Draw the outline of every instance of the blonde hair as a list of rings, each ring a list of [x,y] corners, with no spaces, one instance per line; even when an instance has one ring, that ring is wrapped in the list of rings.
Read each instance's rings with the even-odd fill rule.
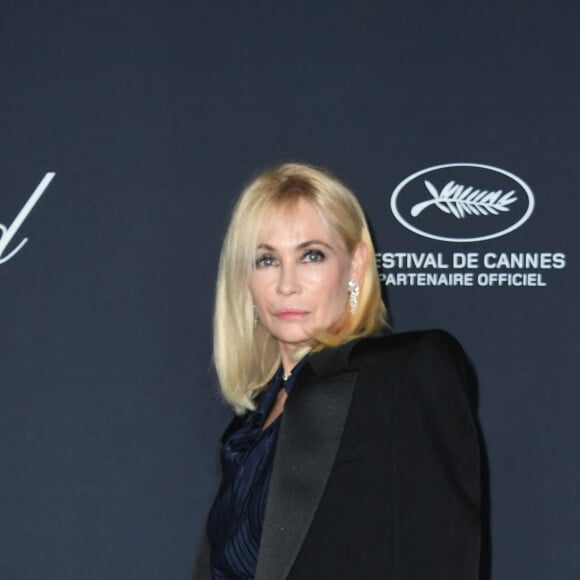
[[[258,175],[242,192],[234,208],[230,224],[225,237],[219,263],[215,303],[213,356],[223,396],[238,414],[254,408],[253,399],[272,377],[280,363],[279,345],[260,324],[255,328],[253,302],[248,286],[249,277],[255,265],[256,250],[260,228],[273,210],[292,207],[304,198],[314,206],[330,229],[339,235],[351,256],[360,241],[367,246],[367,261],[360,284],[359,304],[355,312],[346,317],[345,323],[331,332],[325,330],[314,337],[310,346],[313,351],[336,346],[356,338],[369,335],[386,325],[386,310],[381,299],[380,288],[369,229],[360,205],[350,190],[328,171],[304,164],[288,163]]]

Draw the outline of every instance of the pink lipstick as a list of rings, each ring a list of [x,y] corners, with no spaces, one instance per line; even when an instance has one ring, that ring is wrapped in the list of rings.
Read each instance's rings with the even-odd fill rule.
[[[275,316],[281,320],[290,321],[302,319],[308,312],[300,309],[287,308],[276,311]]]

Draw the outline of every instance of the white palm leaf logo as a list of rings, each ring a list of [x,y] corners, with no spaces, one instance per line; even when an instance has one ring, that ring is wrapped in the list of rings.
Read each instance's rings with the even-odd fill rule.
[[[424,184],[433,198],[416,204],[411,208],[411,216],[416,217],[428,207],[434,205],[443,212],[460,219],[468,215],[480,216],[495,215],[511,210],[509,206],[517,200],[514,189],[504,194],[502,190],[493,191],[477,189],[470,186],[466,187],[453,181],[449,181],[440,191],[429,181],[425,179]]]

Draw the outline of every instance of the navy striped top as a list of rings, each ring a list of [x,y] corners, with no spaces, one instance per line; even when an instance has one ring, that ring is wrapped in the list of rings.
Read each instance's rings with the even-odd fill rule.
[[[272,470],[277,440],[281,422],[281,415],[263,431],[263,425],[283,386],[289,394],[302,363],[298,363],[289,379],[284,382],[281,368],[276,374],[258,400],[256,410],[249,414],[238,429],[231,434],[223,446],[221,455],[222,473],[222,482],[208,518],[207,532],[211,547],[211,572],[214,580],[248,580],[254,578],[269,486]]]

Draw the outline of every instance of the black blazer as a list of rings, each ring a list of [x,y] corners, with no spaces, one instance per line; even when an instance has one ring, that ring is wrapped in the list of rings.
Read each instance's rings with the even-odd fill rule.
[[[471,398],[474,392],[469,366],[460,345],[449,335],[439,330],[361,339],[311,355],[299,375],[284,410],[271,481],[255,580],[375,580],[474,580],[478,578],[480,541],[480,464],[477,435],[472,412]],[[194,580],[210,579],[208,545],[202,546],[193,575]]]

